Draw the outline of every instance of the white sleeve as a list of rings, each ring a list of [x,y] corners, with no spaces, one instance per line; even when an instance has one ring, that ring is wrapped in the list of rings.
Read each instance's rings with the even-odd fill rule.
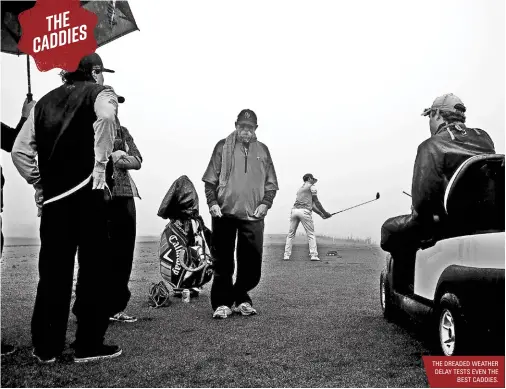
[[[105,167],[109,157],[111,155],[113,148],[113,144],[116,133],[117,113],[117,108],[118,104],[116,95],[112,89],[106,89],[98,94],[94,106],[97,119],[93,125],[95,133],[95,166],[98,170],[105,171]]]
[[[40,181],[40,174],[37,162],[37,147],[35,139],[34,116],[35,109],[33,108],[15,140],[11,153],[11,157],[14,164],[21,176],[30,184],[35,185]]]
[[[314,195],[312,196],[317,195],[317,190],[315,186],[313,186],[315,185],[311,186],[311,194]]]

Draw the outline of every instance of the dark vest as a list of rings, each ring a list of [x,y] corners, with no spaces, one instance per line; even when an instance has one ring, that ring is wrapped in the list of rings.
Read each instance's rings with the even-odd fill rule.
[[[40,174],[45,200],[48,200],[73,188],[82,182],[92,174],[95,162],[94,147],[94,131],[93,124],[97,119],[94,109],[95,100],[98,94],[106,88],[93,82],[77,82],[71,85],[63,85],[50,92],[40,99],[35,108],[35,120],[34,124]]]

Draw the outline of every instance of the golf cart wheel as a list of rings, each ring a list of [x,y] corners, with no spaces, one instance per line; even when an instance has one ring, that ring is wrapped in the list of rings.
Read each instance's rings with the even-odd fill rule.
[[[457,296],[451,293],[445,293],[440,300],[438,312],[438,325],[439,347],[442,352],[445,356],[463,355],[466,348],[470,340],[466,322],[463,314],[461,304]]]
[[[396,308],[392,301],[391,292],[390,286],[385,271],[382,271],[380,277],[380,302],[384,318],[390,321],[395,319],[396,315]]]

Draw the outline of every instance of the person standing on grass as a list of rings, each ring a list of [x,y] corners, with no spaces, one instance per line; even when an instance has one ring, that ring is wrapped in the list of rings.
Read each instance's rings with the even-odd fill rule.
[[[36,103],[35,99],[29,102],[26,98],[22,108],[22,113],[21,118],[17,126],[13,128],[2,122],[1,125],[1,149],[10,153],[12,149],[15,140],[24,123],[27,119],[33,107]],[[0,167],[1,182],[0,201],[0,259],[3,255],[4,238],[2,229],[2,221],[1,214],[3,211],[3,189],[5,182],[3,174]],[[16,349],[13,345],[7,344],[2,338],[1,347],[1,356],[12,354]]]
[[[246,109],[239,113],[234,130],[226,139],[221,140],[216,144],[209,163],[203,177],[207,202],[212,218],[212,250],[214,258],[214,275],[211,291],[211,304],[214,311],[213,318],[226,318],[234,312],[247,316],[257,313],[248,294],[260,282],[263,248],[264,219],[273,202],[278,186],[275,169],[267,146],[257,140],[256,134],[257,126],[257,116],[252,110]],[[235,285],[233,282],[234,266],[234,254],[237,237],[237,273]]]
[[[12,159],[21,176],[36,189],[35,200],[41,214],[40,230],[39,279],[31,326],[33,349],[32,355],[41,363],[54,363],[64,350],[73,283],[74,259],[78,250],[79,269],[73,311],[77,319],[74,362],[86,362],[117,357],[123,352],[119,346],[103,344],[111,315],[110,304],[107,298],[110,294],[111,263],[107,219],[107,203],[110,193],[107,184],[107,165],[112,152],[116,128],[118,98],[112,89],[103,86],[104,79],[103,72],[114,72],[105,68],[99,55],[94,53],[82,58],[75,72],[62,72],[63,85],[49,92],[38,101],[16,139],[12,152]]]
[[[124,312],[131,295],[128,286],[134,258],[136,231],[136,210],[134,198],[140,198],[137,188],[128,170],[140,170],[142,162],[142,157],[131,135],[126,127],[120,126],[117,131],[112,157],[114,168],[114,187],[112,193],[112,199],[108,205],[109,209],[109,229],[114,261],[114,276],[113,280],[116,297],[112,299],[115,314],[109,320],[129,323],[138,321],[135,316],[128,315]]]
[[[313,175],[308,173],[303,176],[303,185],[298,189],[295,203],[291,211],[290,218],[290,226],[286,241],[284,256],[284,260],[289,260],[291,254],[293,241],[299,224],[301,222],[306,232],[308,240],[310,256],[310,261],[319,261],[316,239],[314,231],[314,225],[312,217],[312,210],[324,219],[330,218],[331,214],[324,209],[317,197],[317,190],[313,185],[318,181]]]

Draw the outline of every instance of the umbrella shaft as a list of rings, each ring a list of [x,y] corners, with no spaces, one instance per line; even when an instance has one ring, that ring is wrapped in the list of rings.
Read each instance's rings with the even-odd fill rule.
[[[28,54],[27,56],[27,68],[28,86],[28,90],[30,94],[31,92],[31,83],[30,66],[30,58]]]
[[[31,102],[33,100],[33,96],[31,92],[31,84],[30,65],[30,57],[31,56],[27,55],[27,71],[28,89],[27,98],[28,102]]]

